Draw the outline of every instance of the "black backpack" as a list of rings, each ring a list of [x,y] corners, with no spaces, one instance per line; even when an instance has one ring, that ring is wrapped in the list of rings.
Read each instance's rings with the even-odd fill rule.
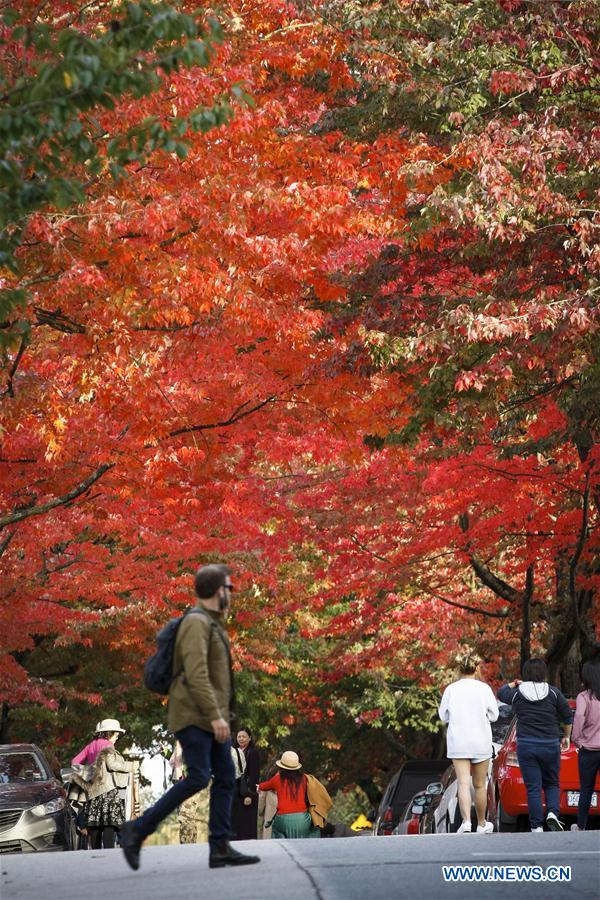
[[[182,672],[173,673],[173,662],[176,639],[179,628],[184,618],[188,615],[198,613],[206,616],[210,621],[211,627],[209,641],[212,636],[213,627],[216,627],[214,621],[202,610],[195,608],[186,612],[183,616],[173,619],[159,631],[156,638],[157,650],[145,663],[143,680],[146,688],[161,695],[168,695],[172,681]]]

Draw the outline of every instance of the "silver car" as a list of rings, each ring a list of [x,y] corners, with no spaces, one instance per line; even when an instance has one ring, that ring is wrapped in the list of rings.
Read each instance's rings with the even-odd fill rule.
[[[54,851],[76,849],[75,816],[67,800],[65,788],[55,777],[49,764],[41,750],[35,744],[0,744],[0,853],[15,853],[48,850]]]

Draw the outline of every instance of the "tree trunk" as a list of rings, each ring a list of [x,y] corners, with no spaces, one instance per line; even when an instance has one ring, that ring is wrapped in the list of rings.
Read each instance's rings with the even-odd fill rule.
[[[520,664],[522,672],[523,664],[531,657],[531,604],[534,588],[534,568],[531,564],[527,569],[526,578],[526,586],[521,596],[522,604],[521,602],[522,610],[520,644]]]
[[[564,695],[569,698],[575,698],[581,689],[581,683],[580,672],[581,658],[580,641],[576,636],[564,658],[560,671],[560,686]]]
[[[10,707],[7,703],[3,703],[1,707],[0,720],[0,744],[5,744],[10,743],[11,733],[11,727],[12,723],[10,719]]]

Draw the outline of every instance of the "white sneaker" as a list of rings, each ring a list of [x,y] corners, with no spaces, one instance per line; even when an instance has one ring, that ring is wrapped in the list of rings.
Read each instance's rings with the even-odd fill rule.
[[[570,831],[573,832],[577,832],[585,830],[583,829],[582,829],[575,823],[570,826]]]
[[[457,833],[471,833],[472,829],[472,825],[470,821],[465,820],[461,824],[457,830]]]
[[[551,811],[547,814],[546,819],[546,823],[549,829],[553,831],[564,831],[563,823],[561,823],[555,813]]]
[[[476,830],[478,834],[479,833],[488,834],[493,833],[494,827],[492,822],[485,821],[483,825],[478,825]]]
[[[532,828],[531,827],[531,832],[534,833],[543,833],[544,830],[542,826],[538,826],[540,827]]]

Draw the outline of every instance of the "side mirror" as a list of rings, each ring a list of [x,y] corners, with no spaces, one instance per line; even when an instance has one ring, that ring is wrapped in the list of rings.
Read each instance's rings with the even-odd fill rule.
[[[444,789],[442,782],[434,782],[427,785],[426,790],[427,794],[434,795],[439,795],[443,793]]]

